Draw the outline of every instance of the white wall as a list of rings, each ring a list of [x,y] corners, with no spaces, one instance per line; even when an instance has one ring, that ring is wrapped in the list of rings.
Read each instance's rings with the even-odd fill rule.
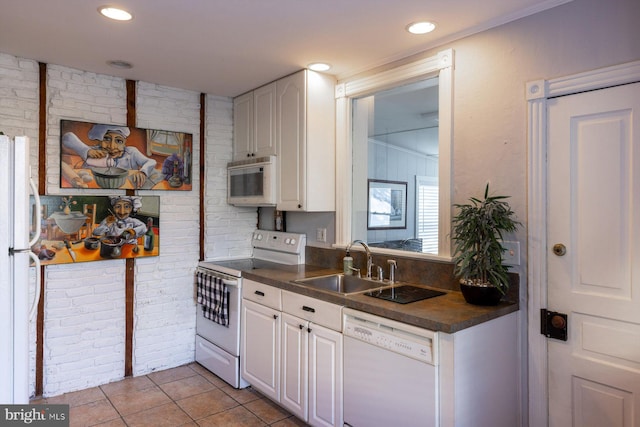
[[[125,354],[125,262],[120,259],[89,263],[48,266],[45,271],[44,396],[50,396],[95,386],[123,378]],[[136,259],[134,315],[133,370],[134,376],[194,361],[195,314],[193,273],[199,257],[199,196],[200,178],[196,171],[193,181],[193,190],[188,192],[145,191],[144,194],[161,196],[160,216],[162,235],[159,257]],[[46,194],[112,194],[118,190],[59,189],[59,126],[61,118],[94,122],[126,124],[126,82],[121,79],[48,64],[47,87],[47,166]],[[256,211],[239,209],[226,205],[226,162],[231,158],[232,124],[232,101],[227,98],[206,96],[206,136],[205,252],[207,257],[245,256],[250,252],[249,237],[256,224]],[[28,134],[32,141],[33,175],[37,177],[38,129],[38,63],[0,53],[0,130],[10,135]],[[188,132],[194,135],[194,170],[199,171],[200,93],[139,82],[137,86],[137,127]],[[35,390],[35,322],[31,323],[31,391]]]
[[[207,143],[205,165],[206,184],[205,191],[205,259],[223,259],[247,257],[251,255],[251,234],[256,227],[257,221],[257,213],[256,208],[236,207],[226,204],[227,179],[226,164],[231,161],[232,155],[233,120],[233,104],[232,99],[208,95],[206,102],[206,116],[207,126],[205,135]]]
[[[554,78],[640,59],[640,27],[637,22],[640,12],[640,3],[636,0],[575,0],[564,5],[461,40],[442,47],[455,49],[453,120],[453,203],[463,203],[471,196],[481,196],[485,183],[490,180],[492,192],[511,196],[509,201],[518,217],[526,225],[514,236],[521,244],[521,265],[514,269],[521,277],[519,323],[520,335],[523,420],[528,418],[526,405],[527,375],[527,295],[539,290],[528,288],[527,279],[527,127],[525,83],[533,80]]]

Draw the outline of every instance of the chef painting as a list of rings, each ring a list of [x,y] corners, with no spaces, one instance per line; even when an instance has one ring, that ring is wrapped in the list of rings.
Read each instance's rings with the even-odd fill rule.
[[[94,124],[87,135],[90,140],[95,141],[95,145],[91,146],[85,144],[72,132],[65,133],[62,137],[62,146],[78,155],[84,160],[84,167],[120,168],[132,171],[128,176],[135,188],[141,188],[148,177],[153,173],[157,162],[141,153],[137,148],[125,145],[130,133],[129,127],[101,124]]]
[[[160,252],[160,197],[122,194],[99,196],[87,194],[65,195],[40,195],[40,218],[41,232],[40,237],[31,249],[37,255],[42,265],[46,265],[158,256]],[[36,208],[35,198],[30,196],[30,208],[34,216]]]
[[[178,132],[142,129],[128,126],[61,120],[60,128],[61,158],[61,174],[60,187],[65,188],[151,189],[158,190],[191,190],[192,134]]]
[[[137,244],[137,239],[145,234],[147,230],[147,226],[140,220],[131,216],[142,207],[141,196],[126,196],[109,196],[111,206],[110,215],[106,216],[97,227],[93,230],[93,234],[97,236],[122,237],[126,243]]]

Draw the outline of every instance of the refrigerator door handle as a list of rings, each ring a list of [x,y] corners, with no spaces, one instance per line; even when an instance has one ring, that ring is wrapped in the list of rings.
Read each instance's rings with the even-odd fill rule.
[[[34,197],[35,205],[34,207],[36,216],[34,227],[35,225],[35,230],[33,238],[28,243],[29,248],[36,244],[40,237],[41,231],[41,222],[42,218],[41,209],[41,204],[38,192],[34,181],[30,177],[29,184],[31,188]],[[39,259],[38,262],[39,265]]]
[[[29,311],[29,321],[33,320],[37,314],[37,310],[41,294],[41,264],[39,259],[37,255],[31,251],[28,251],[29,257],[34,261],[35,267],[36,277],[35,292],[34,299]]]

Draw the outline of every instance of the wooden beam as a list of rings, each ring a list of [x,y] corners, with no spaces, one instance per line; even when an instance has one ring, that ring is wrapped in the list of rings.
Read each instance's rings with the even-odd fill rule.
[[[199,220],[200,228],[199,243],[200,249],[199,254],[201,262],[205,258],[204,247],[205,230],[204,226],[205,222],[205,199],[204,195],[205,189],[205,134],[206,128],[205,124],[206,116],[206,94],[201,93],[200,98],[200,145],[199,168],[200,183],[199,190],[200,194],[199,198],[200,202],[200,209]]]
[[[47,122],[46,118],[47,108],[47,64],[43,63],[39,63],[39,112],[38,159],[38,194],[43,196],[46,192],[46,127]],[[44,310],[46,267],[40,266],[40,298],[38,302],[36,326],[35,391],[35,396],[41,396],[43,392],[44,362]]]
[[[125,286],[125,362],[124,373],[125,377],[133,376],[133,368],[132,364],[133,358],[133,346],[135,287],[135,258],[126,258]],[[132,127],[136,127],[136,82],[131,80],[126,80],[127,106],[127,126]],[[135,194],[135,190],[127,190],[126,194],[131,196]]]

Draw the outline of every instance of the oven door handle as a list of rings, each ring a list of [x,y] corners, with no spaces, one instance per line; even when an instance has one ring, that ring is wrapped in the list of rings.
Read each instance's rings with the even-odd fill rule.
[[[238,285],[238,280],[222,279],[224,280],[222,280],[225,285],[230,286],[237,287]]]

